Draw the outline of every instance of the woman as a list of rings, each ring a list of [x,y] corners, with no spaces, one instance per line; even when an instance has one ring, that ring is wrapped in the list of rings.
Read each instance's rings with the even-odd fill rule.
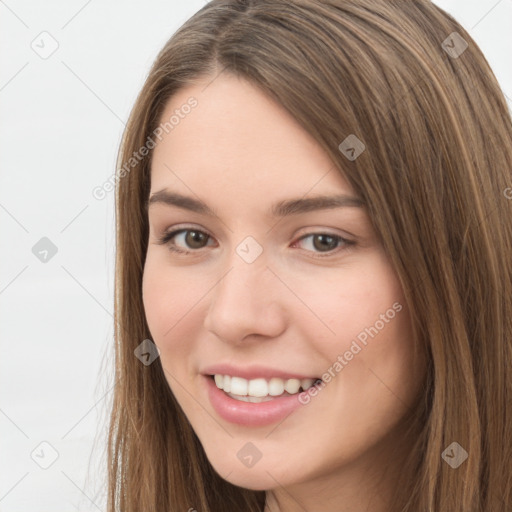
[[[503,95],[486,60],[466,31],[451,17],[429,1],[261,0],[257,1],[213,0],[184,24],[159,53],[133,109],[120,150],[117,195],[116,370],[117,376],[110,432],[109,511],[310,511],[494,512],[512,510],[511,434],[512,365],[512,124]]]

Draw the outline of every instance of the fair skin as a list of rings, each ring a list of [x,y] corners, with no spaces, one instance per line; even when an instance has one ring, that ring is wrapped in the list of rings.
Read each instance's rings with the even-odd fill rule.
[[[364,207],[347,206],[272,217],[270,208],[278,201],[327,195],[357,196],[324,151],[285,110],[249,83],[224,72],[205,88],[213,76],[179,90],[168,103],[161,120],[166,120],[193,95],[199,104],[157,143],[153,153],[150,196],[164,189],[205,202],[217,216],[157,202],[148,207],[150,234],[143,279],[143,300],[148,324],[170,387],[201,442],[209,460],[218,474],[236,486],[267,491],[267,512],[386,511],[390,493],[407,449],[401,436],[401,421],[419,395],[425,368],[423,359],[415,356],[416,347],[401,286],[381,246]],[[219,417],[205,392],[202,370],[207,365],[228,362],[238,367],[253,364],[321,377],[348,349],[361,332],[378,324],[378,331],[346,365],[308,403],[296,409],[282,421],[263,426],[242,426]],[[240,257],[236,247],[250,235],[263,250],[251,264]],[[251,468],[242,464],[236,453],[249,441],[261,452],[261,459]],[[157,242],[165,232],[180,228],[191,230],[175,236],[166,246]],[[403,307],[391,319],[375,324],[396,303]],[[338,236],[356,243],[349,245],[324,235]],[[170,252],[171,243],[190,254]]]

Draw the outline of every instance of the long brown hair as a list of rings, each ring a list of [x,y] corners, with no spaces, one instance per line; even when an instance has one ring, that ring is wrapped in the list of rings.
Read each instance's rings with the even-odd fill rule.
[[[143,158],[135,158],[157,130],[165,104],[176,91],[202,77],[231,73],[250,81],[280,103],[326,151],[344,177],[365,202],[371,220],[402,284],[416,336],[427,350],[429,363],[423,395],[414,414],[415,443],[396,489],[394,512],[495,512],[512,510],[512,122],[503,94],[484,56],[468,33],[452,17],[428,0],[211,0],[173,35],[156,59],[132,110],[119,153],[116,198],[115,386],[108,444],[109,456],[108,512],[185,511],[194,508],[201,512],[263,511],[265,492],[239,488],[220,478],[209,462],[192,428],[170,391],[159,359],[147,367],[133,355],[137,345],[151,336],[145,319],[141,287],[149,230],[144,206],[150,190],[151,151]],[[455,441],[469,454],[467,460],[455,470],[442,459],[442,452]],[[338,145],[352,134],[366,145],[357,159],[348,159]]]

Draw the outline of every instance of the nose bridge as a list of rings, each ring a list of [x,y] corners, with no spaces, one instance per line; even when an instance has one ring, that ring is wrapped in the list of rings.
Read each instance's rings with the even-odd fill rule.
[[[258,251],[253,241],[249,240],[240,243],[227,262],[228,268],[219,281],[213,288],[210,303],[205,321],[205,327],[219,337],[229,341],[239,341],[251,334],[257,334],[270,337],[278,336],[285,326],[286,321],[279,286],[279,281],[267,267],[267,259],[262,250]]]
[[[260,295],[273,286],[271,282],[268,282],[268,274],[271,273],[267,268],[268,260],[268,251],[264,251],[262,245],[251,236],[246,236],[234,249],[225,263],[229,271],[224,276],[218,284],[216,296],[220,299],[229,301],[230,299],[237,300],[239,299],[250,302],[254,305],[261,302],[264,297]]]

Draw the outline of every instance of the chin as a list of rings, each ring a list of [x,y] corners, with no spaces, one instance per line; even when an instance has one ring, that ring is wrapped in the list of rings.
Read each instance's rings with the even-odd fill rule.
[[[277,487],[276,479],[272,478],[268,473],[263,472],[253,473],[251,469],[243,471],[234,471],[226,478],[222,477],[231,484],[242,488],[254,491],[265,491]]]
[[[255,491],[264,491],[274,488],[279,485],[286,485],[286,482],[282,481],[276,468],[269,468],[263,465],[262,460],[252,467],[245,467],[235,456],[235,460],[231,463],[226,463],[225,458],[218,461],[218,464],[209,459],[216,473],[222,478],[231,484],[239,487]]]

